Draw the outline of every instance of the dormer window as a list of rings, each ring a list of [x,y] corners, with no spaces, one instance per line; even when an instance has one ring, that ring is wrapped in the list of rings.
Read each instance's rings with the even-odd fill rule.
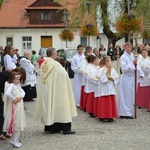
[[[41,12],[41,20],[51,20],[51,13],[48,11],[44,12]]]

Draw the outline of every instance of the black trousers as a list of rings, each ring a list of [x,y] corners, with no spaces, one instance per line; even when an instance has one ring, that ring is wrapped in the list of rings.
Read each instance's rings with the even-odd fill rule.
[[[32,98],[36,98],[37,96],[36,85],[35,87],[31,87],[31,85],[28,85],[21,88],[25,91],[25,97],[22,99],[25,101],[32,100]]]
[[[60,133],[62,130],[64,132],[71,131],[71,122],[69,123],[54,123],[54,124],[49,126],[45,126],[44,131],[47,132],[56,133]]]
[[[3,132],[1,131],[3,131],[3,127],[4,121],[3,112],[4,102],[2,101],[2,97],[0,93],[0,136]]]

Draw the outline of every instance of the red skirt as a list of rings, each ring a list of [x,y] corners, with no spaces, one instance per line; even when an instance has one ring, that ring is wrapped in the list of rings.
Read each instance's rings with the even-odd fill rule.
[[[96,118],[97,117],[98,109],[98,107],[99,97],[95,97],[97,98],[94,98],[94,105],[93,114]]]
[[[116,100],[115,95],[111,95],[107,96],[103,96],[99,98],[98,102],[98,106],[97,117],[103,119],[116,118],[118,117],[117,113]]]
[[[86,109],[87,97],[87,93],[85,91],[83,94],[83,109]]]
[[[87,93],[87,96],[86,101],[87,99],[86,106],[86,112],[89,113],[93,113],[94,107],[94,92],[90,92],[92,93]]]
[[[81,89],[80,102],[80,110],[83,110],[84,109],[83,105],[84,93],[84,86],[82,86]]]
[[[138,85],[137,100],[136,104],[137,102],[137,106],[138,106],[149,109],[150,111],[150,86],[140,87],[142,86]]]

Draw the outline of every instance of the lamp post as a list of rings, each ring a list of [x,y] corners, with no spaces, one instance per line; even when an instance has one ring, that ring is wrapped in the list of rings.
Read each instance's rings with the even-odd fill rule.
[[[69,16],[69,12],[68,11],[64,11],[64,14],[65,26],[66,31],[68,28],[68,24]],[[68,46],[68,41],[66,39],[66,49]]]
[[[128,0],[128,17],[130,14],[130,0]],[[130,33],[128,33],[128,42],[130,42]]]
[[[86,4],[88,8],[88,24],[90,24],[90,10],[92,3],[93,2],[87,1]],[[88,45],[90,45],[90,36],[88,36]]]

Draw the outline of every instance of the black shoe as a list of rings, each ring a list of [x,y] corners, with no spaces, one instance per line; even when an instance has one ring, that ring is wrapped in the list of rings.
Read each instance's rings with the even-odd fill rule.
[[[86,109],[83,109],[84,112],[86,112]]]
[[[52,131],[48,133],[51,133],[49,134],[61,133],[61,131]]]
[[[94,118],[94,117],[93,113],[89,113],[90,117]]]
[[[120,116],[121,119],[135,119],[131,116]]]
[[[125,119],[127,117],[125,116],[120,116],[121,119]]]
[[[127,119],[133,119],[135,118],[131,116],[127,116],[126,120]]]
[[[65,135],[70,134],[75,134],[77,132],[73,131],[67,131],[62,133]]]
[[[109,121],[107,122],[114,122],[114,119],[112,118],[107,120]]]
[[[81,106],[77,106],[76,104],[77,109],[81,108],[79,107]]]

